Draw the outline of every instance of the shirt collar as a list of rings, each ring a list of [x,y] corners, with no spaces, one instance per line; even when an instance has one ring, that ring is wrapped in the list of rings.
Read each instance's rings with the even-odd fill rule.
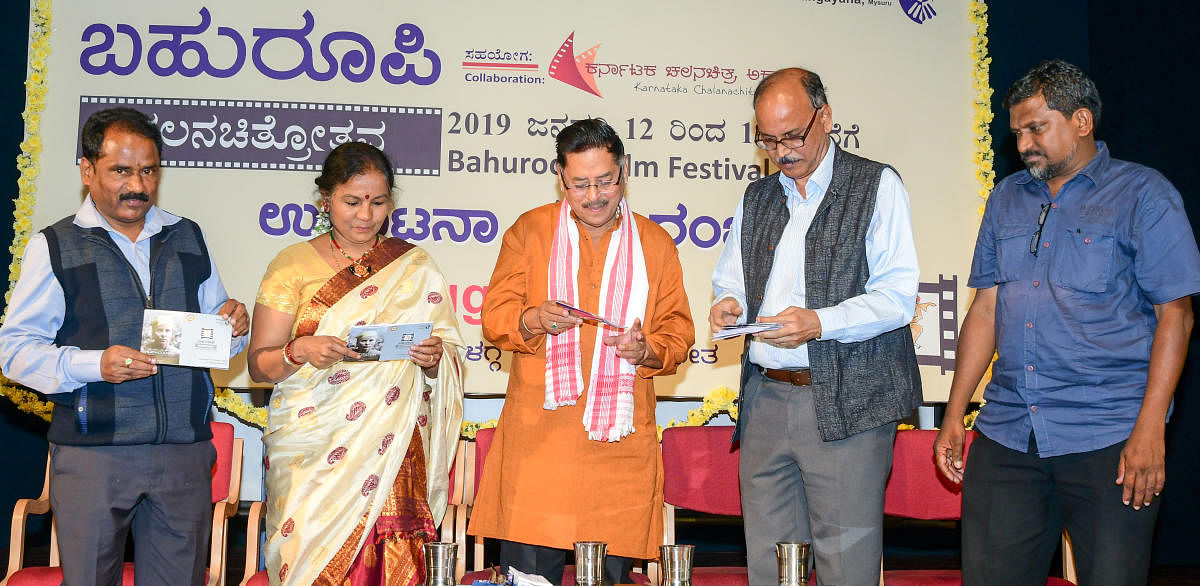
[[[1105,142],[1096,140],[1097,153],[1076,175],[1076,177],[1080,176],[1085,177],[1095,185],[1099,184],[1102,176],[1106,173],[1111,163],[1111,156],[1109,151]],[[1032,176],[1026,168],[1016,179],[1017,184],[1027,184],[1034,181]],[[1047,182],[1039,181],[1043,185]]]
[[[833,160],[837,147],[831,138],[827,138],[830,143],[826,153],[815,171],[807,178],[806,191],[809,200],[821,199],[832,180]],[[778,175],[780,183],[788,197],[799,197],[799,191],[793,179],[779,171]]]
[[[89,194],[82,203],[75,216],[74,224],[83,228],[101,228],[112,234],[120,234],[96,208],[93,200]],[[152,205],[146,215],[143,227],[136,241],[152,237],[160,232],[164,226],[175,224],[179,221],[179,217],[162,210],[155,205]]]

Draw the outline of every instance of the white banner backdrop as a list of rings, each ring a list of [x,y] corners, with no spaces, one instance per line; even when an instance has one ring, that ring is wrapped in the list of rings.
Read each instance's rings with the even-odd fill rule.
[[[676,236],[697,329],[697,345],[679,374],[656,381],[660,395],[700,396],[723,384],[736,389],[741,340],[713,343],[706,328],[711,272],[737,202],[748,181],[775,170],[754,146],[751,95],[760,77],[775,69],[800,65],[820,73],[828,89],[838,144],[852,152],[894,165],[911,194],[922,281],[914,332],[927,400],[945,400],[954,363],[955,331],[966,306],[965,281],[978,222],[970,21],[967,3],[941,0],[766,0],[745,11],[727,2],[612,2],[600,5],[465,1],[451,4],[347,0],[331,3],[209,1],[203,4],[124,0],[118,4],[56,0],[53,13],[37,202],[31,221],[36,230],[76,210],[83,196],[77,168],[79,126],[91,111],[128,104],[157,117],[166,141],[159,206],[200,222],[231,295],[251,306],[263,271],[278,250],[309,235],[316,196],[312,182],[327,151],[345,140],[364,140],[385,148],[398,167],[398,198],[389,231],[429,249],[451,284],[450,294],[469,344],[468,392],[504,392],[509,356],[482,340],[478,314],[502,235],[521,212],[556,198],[553,135],[575,118],[603,117],[623,136],[629,156],[629,199],[635,211],[651,217]],[[218,386],[252,387],[241,357],[225,372],[213,372]]]

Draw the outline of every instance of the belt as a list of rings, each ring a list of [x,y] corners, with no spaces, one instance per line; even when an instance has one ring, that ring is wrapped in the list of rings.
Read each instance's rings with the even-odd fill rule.
[[[759,367],[763,375],[768,378],[796,386],[807,386],[812,384],[812,378],[810,369],[789,370],[765,368]]]

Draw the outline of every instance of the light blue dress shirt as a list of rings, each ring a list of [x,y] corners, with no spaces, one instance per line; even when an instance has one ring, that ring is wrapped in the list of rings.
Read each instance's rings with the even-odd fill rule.
[[[72,346],[56,346],[54,340],[65,319],[65,296],[61,285],[53,275],[45,236],[39,232],[31,236],[24,253],[20,278],[13,290],[6,317],[0,329],[0,367],[9,379],[45,394],[70,392],[88,383],[102,381],[100,360],[104,350],[85,350]],[[150,285],[150,239],[164,227],[176,223],[181,219],[153,205],[148,212],[142,230],[135,243],[113,228],[96,209],[89,194],[76,213],[74,223],[83,228],[104,228],[125,257],[136,270],[144,288]],[[198,298],[202,313],[216,314],[229,297],[221,281],[214,262],[209,278],[199,286]],[[231,357],[245,348],[245,335],[234,338],[231,348]]]
[[[919,271],[913,236],[908,195],[898,175],[887,168],[882,174],[865,243],[869,273],[864,293],[830,307],[815,309],[822,327],[821,339],[848,343],[866,340],[910,323],[914,312],[919,281]],[[779,172],[778,178],[785,192],[790,218],[775,250],[775,256],[759,315],[773,317],[790,306],[806,308],[805,259],[805,237],[832,178],[835,148],[831,141],[830,148],[805,185],[807,197],[801,196],[793,180]],[[729,234],[713,274],[714,304],[727,297],[735,299],[745,312],[747,308],[741,246],[742,204],[739,200]],[[751,362],[766,368],[794,369],[809,367],[807,344],[794,349],[780,348],[752,338],[749,349]],[[745,323],[744,312],[738,323]]]

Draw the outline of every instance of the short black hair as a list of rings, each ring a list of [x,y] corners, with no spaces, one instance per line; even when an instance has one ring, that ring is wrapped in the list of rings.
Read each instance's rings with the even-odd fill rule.
[[[826,91],[819,74],[806,69],[795,67],[777,70],[763,78],[758,84],[753,95],[752,106],[756,106],[762,95],[773,86],[786,78],[799,76],[813,109],[819,109],[828,103]]]
[[[153,141],[156,147],[158,156],[162,157],[163,140],[157,125],[143,112],[128,107],[118,107],[98,111],[89,116],[81,130],[81,148],[83,157],[95,163],[98,159],[104,138],[107,131],[112,128],[135,133]]]
[[[1078,109],[1085,108],[1092,112],[1094,129],[1100,125],[1102,103],[1098,90],[1094,83],[1079,67],[1059,59],[1041,61],[1011,86],[1002,104],[1006,110],[1029,99],[1040,92],[1045,100],[1048,108],[1062,113],[1065,117],[1070,118]]]
[[[598,119],[583,119],[575,122],[560,131],[556,138],[556,160],[560,170],[566,165],[566,154],[582,152],[595,148],[602,148],[611,154],[618,165],[624,165],[625,151],[620,137],[612,127],[602,120]]]
[[[375,146],[362,142],[352,141],[341,144],[330,152],[324,160],[321,173],[313,180],[322,196],[331,195],[336,187],[356,176],[373,170],[383,173],[386,179],[389,191],[394,190],[394,169],[386,154]]]

